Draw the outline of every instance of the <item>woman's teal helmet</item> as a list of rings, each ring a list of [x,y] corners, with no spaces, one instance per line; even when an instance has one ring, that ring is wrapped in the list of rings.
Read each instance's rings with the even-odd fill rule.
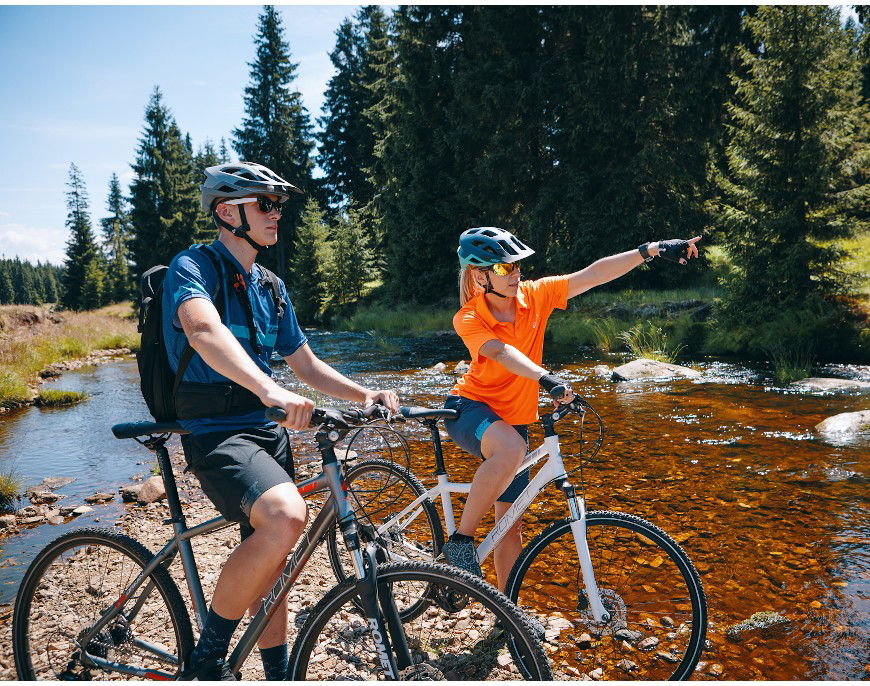
[[[485,267],[499,263],[512,263],[534,254],[535,251],[523,243],[508,231],[495,227],[477,227],[466,230],[461,234],[457,251],[461,266]]]

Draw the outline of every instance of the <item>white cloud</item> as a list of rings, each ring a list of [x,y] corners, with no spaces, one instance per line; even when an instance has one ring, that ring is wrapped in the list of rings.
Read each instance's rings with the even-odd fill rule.
[[[23,224],[11,222],[0,224],[0,253],[9,258],[17,257],[34,263],[38,261],[47,262],[58,265],[64,261],[65,254],[66,229],[62,229],[27,226]]]

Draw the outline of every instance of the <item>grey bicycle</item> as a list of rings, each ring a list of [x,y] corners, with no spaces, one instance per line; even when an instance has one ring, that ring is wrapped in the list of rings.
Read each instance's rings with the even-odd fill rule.
[[[353,567],[353,575],[329,591],[313,608],[298,633],[290,655],[289,679],[394,679],[413,680],[550,679],[552,672],[528,618],[506,597],[482,581],[445,565],[407,560],[387,563],[387,553],[373,541],[361,541],[342,462],[336,456],[335,445],[354,427],[370,421],[374,413],[317,408],[314,413],[315,440],[322,459],[322,473],[299,484],[302,494],[328,493],[327,501],[301,540],[226,661],[237,676],[257,640],[321,540],[335,527],[340,532]],[[155,453],[166,488],[173,536],[156,555],[135,540],[110,529],[86,528],[64,534],[45,547],[30,564],[17,594],[13,620],[13,647],[18,679],[86,680],[123,678],[165,680],[177,678],[195,642],[186,604],[167,569],[179,558],[198,626],[208,610],[190,540],[234,524],[220,517],[187,528],[165,443],[172,434],[184,431],[173,423],[127,423],[112,427],[115,437],[136,440]],[[459,595],[469,598],[461,611],[444,603],[429,603],[420,608],[419,597]],[[280,421],[282,411],[272,408],[266,414]]]
[[[478,560],[484,561],[506,532],[549,484],[555,484],[565,497],[568,517],[553,522],[526,545],[509,575],[505,594],[522,608],[532,611],[544,626],[545,645],[556,678],[628,679],[657,680],[690,678],[704,648],[707,624],[707,604],[701,580],[689,557],[674,539],[650,522],[630,514],[610,511],[587,511],[582,459],[569,470],[566,466],[555,424],[570,416],[579,416],[581,446],[586,415],[595,416],[599,430],[585,461],[596,455],[604,439],[604,423],[589,403],[577,396],[573,402],[541,416],[544,443],[526,455],[517,472],[538,467],[520,496],[477,547]],[[433,559],[447,536],[456,529],[451,494],[468,494],[471,484],[451,482],[444,463],[438,420],[455,416],[456,410],[402,407],[401,416],[420,422],[428,429],[434,450],[437,484],[426,490],[417,478],[403,480],[401,468],[363,461],[353,468],[368,488],[353,489],[363,531],[369,540],[382,541],[391,561]],[[393,496],[389,507],[373,507],[363,496],[380,492],[379,484],[390,483]],[[337,577],[344,578],[350,573],[347,561],[336,549],[329,554]],[[568,479],[575,473],[581,478],[581,492]],[[445,525],[440,523],[436,505],[440,503]],[[553,397],[561,397],[563,388],[552,389]],[[433,602],[433,593],[419,602]]]

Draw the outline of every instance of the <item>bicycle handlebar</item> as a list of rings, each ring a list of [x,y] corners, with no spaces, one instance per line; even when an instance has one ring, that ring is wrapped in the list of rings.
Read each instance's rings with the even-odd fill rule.
[[[315,408],[312,413],[311,426],[315,427],[324,424],[330,424],[344,428],[349,427],[351,423],[358,424],[374,419],[389,418],[389,412],[385,406],[374,404],[361,410],[352,409],[348,410],[333,408]],[[279,423],[286,419],[286,412],[280,407],[270,407],[265,410],[266,418]]]

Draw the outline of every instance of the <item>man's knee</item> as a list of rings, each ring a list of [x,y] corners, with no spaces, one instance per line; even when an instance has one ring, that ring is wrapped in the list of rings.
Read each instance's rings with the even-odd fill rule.
[[[526,442],[513,427],[504,422],[497,422],[490,427],[484,435],[481,445],[482,453],[486,459],[493,459],[519,465],[526,452]]]
[[[251,510],[250,517],[251,525],[256,532],[267,531],[271,540],[289,550],[296,542],[304,529],[307,519],[307,506],[294,486],[288,482],[273,487],[260,496],[255,502]]]

